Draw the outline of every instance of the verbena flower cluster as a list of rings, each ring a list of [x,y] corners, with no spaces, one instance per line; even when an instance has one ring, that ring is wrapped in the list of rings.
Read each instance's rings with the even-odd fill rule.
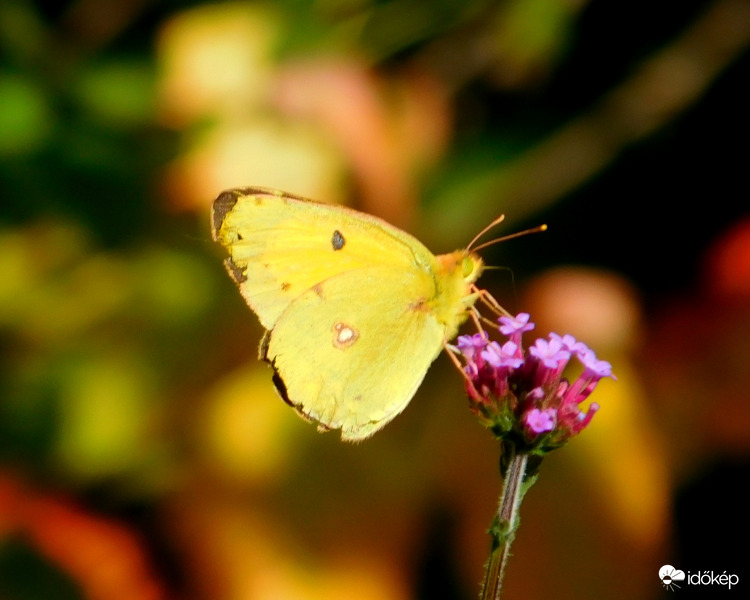
[[[514,317],[504,316],[499,318],[499,332],[508,338],[504,343],[490,340],[486,331],[469,336],[460,336],[457,341],[458,349],[465,362],[466,386],[473,412],[499,439],[513,444],[520,450],[537,454],[542,454],[559,447],[586,427],[600,406],[591,402],[586,411],[580,407],[603,377],[614,377],[610,363],[598,359],[593,351],[570,335],[560,336],[552,332],[547,339],[539,338],[525,351],[522,344],[523,333],[532,330],[534,326],[528,313],[521,313]],[[562,375],[572,356],[581,363],[583,370],[572,383]]]

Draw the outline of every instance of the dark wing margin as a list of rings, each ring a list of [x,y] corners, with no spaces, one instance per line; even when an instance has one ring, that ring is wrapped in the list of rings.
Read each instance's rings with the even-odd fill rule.
[[[288,393],[286,385],[278,370],[275,365],[274,360],[269,358],[267,353],[270,340],[270,332],[266,331],[263,336],[259,348],[259,359],[267,363],[273,370],[272,382],[277,393],[282,400],[288,405],[293,408],[298,415],[304,420],[308,422],[314,422],[316,421],[306,414],[302,404],[297,404],[292,401]],[[322,432],[330,430],[330,428],[321,423],[318,423],[318,430]]]
[[[236,204],[238,199],[242,195],[241,190],[234,190],[223,191],[213,202],[212,219],[212,234],[214,240],[218,240],[218,233],[226,216]]]

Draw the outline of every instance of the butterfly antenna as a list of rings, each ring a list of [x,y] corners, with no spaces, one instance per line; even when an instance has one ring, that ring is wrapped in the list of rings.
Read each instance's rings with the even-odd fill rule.
[[[468,245],[467,250],[471,250],[475,242],[491,229],[501,223],[505,219],[505,215],[500,215],[488,225],[479,232],[471,241]]]
[[[496,244],[502,242],[529,234],[542,232],[547,230],[547,224],[543,224],[538,226],[518,232],[506,235],[481,244],[473,249],[475,252]],[[493,223],[475,238],[472,243],[486,231],[490,227],[497,223]],[[471,243],[468,247],[471,248]]]

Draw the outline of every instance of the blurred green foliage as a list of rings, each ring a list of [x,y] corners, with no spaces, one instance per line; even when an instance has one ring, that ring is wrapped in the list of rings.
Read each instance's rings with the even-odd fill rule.
[[[48,562],[41,559],[29,546],[18,540],[5,540],[0,547],[0,593],[2,597],[8,600],[43,599],[56,600],[78,600],[82,597],[74,581]]]

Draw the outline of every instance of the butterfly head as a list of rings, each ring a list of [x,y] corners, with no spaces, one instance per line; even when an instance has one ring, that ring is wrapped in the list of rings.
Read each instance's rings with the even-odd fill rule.
[[[460,325],[468,318],[468,309],[475,303],[474,283],[480,276],[484,267],[482,259],[477,255],[468,250],[459,250],[451,253],[437,256],[437,269],[435,274],[436,292],[431,304],[431,308],[438,321],[444,324],[446,333],[445,339],[452,339],[456,334]]]
[[[462,287],[469,287],[479,278],[484,268],[484,264],[481,258],[476,254],[467,250],[458,250],[451,253],[436,256],[438,265],[437,272],[447,279],[453,281],[455,285]]]

